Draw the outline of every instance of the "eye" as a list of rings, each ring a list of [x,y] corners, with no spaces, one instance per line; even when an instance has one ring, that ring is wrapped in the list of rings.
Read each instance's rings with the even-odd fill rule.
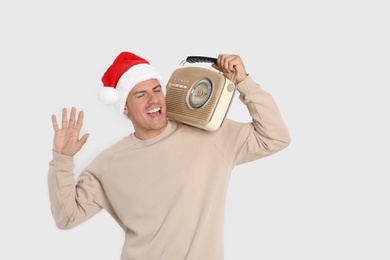
[[[154,89],[154,92],[161,92],[161,86],[157,87]]]

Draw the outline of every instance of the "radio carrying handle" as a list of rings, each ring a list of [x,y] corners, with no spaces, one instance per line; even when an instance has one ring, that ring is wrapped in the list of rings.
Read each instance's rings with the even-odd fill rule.
[[[217,58],[210,57],[204,56],[187,56],[186,60],[182,61],[181,65],[182,65],[183,67],[186,62],[191,63],[212,63],[216,64],[217,62]],[[237,72],[235,72],[231,81],[235,84],[235,77]]]
[[[208,57],[204,56],[188,56],[186,60],[186,62],[191,63],[200,63],[204,62],[209,63],[215,63],[217,62],[217,58]]]

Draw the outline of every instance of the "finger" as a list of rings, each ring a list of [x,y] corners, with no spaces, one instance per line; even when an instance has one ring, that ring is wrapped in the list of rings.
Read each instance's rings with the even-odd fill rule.
[[[80,143],[81,141],[81,145],[84,145],[86,142],[89,136],[89,134],[87,133],[83,135],[79,141]]]
[[[67,128],[67,110],[68,109],[64,108],[62,110],[62,126],[63,130],[65,128]]]
[[[217,58],[217,60],[215,64],[214,62],[211,66],[215,69],[221,72],[222,73],[224,73],[223,64],[223,59],[222,54],[219,54]]]
[[[234,59],[234,57],[233,55],[221,54],[218,57],[218,64],[222,71],[223,72],[228,74],[229,73],[233,72],[232,69],[234,70],[233,66],[230,65],[232,59]]]
[[[58,131],[59,129],[57,122],[56,116],[53,114],[51,117],[53,127],[55,131]]]
[[[231,72],[229,68],[229,61],[231,60],[230,55],[224,54],[220,54],[218,57],[218,64],[220,68],[220,71],[226,76],[224,77],[228,77],[229,74],[231,74]]]
[[[73,107],[72,106],[70,116],[69,123],[68,127],[70,128],[74,128],[75,127],[75,123],[76,109],[77,108]]]
[[[82,128],[83,120],[84,116],[84,112],[82,111],[80,111],[78,115],[77,124],[76,122],[75,128],[79,130]]]
[[[236,55],[231,55],[227,57],[226,56],[225,63],[226,61],[225,67],[226,65],[226,70],[230,72],[230,73],[235,72],[235,68],[237,64],[238,65],[239,60]]]
[[[223,71],[224,67],[223,69],[224,60],[224,56],[223,54],[219,54],[217,59],[217,63],[221,71]]]

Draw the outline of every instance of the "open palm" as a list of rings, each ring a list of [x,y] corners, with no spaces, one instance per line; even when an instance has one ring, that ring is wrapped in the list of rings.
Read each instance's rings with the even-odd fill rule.
[[[76,108],[72,106],[69,120],[68,122],[67,115],[67,109],[65,108],[62,109],[62,124],[61,128],[58,127],[56,116],[52,114],[52,122],[55,133],[53,143],[53,150],[58,153],[68,156],[73,156],[80,150],[87,140],[89,134],[84,134],[79,140],[80,131],[82,127],[84,115],[83,111],[80,111],[76,121]]]

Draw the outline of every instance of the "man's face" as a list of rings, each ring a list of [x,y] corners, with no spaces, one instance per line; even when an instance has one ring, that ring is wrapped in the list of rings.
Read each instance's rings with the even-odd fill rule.
[[[167,125],[166,114],[166,105],[165,98],[158,80],[154,79],[150,79],[139,83],[133,87],[128,95],[124,110],[124,114],[126,114],[132,122],[135,130],[135,135],[139,138],[145,140],[154,137],[163,132]]]

